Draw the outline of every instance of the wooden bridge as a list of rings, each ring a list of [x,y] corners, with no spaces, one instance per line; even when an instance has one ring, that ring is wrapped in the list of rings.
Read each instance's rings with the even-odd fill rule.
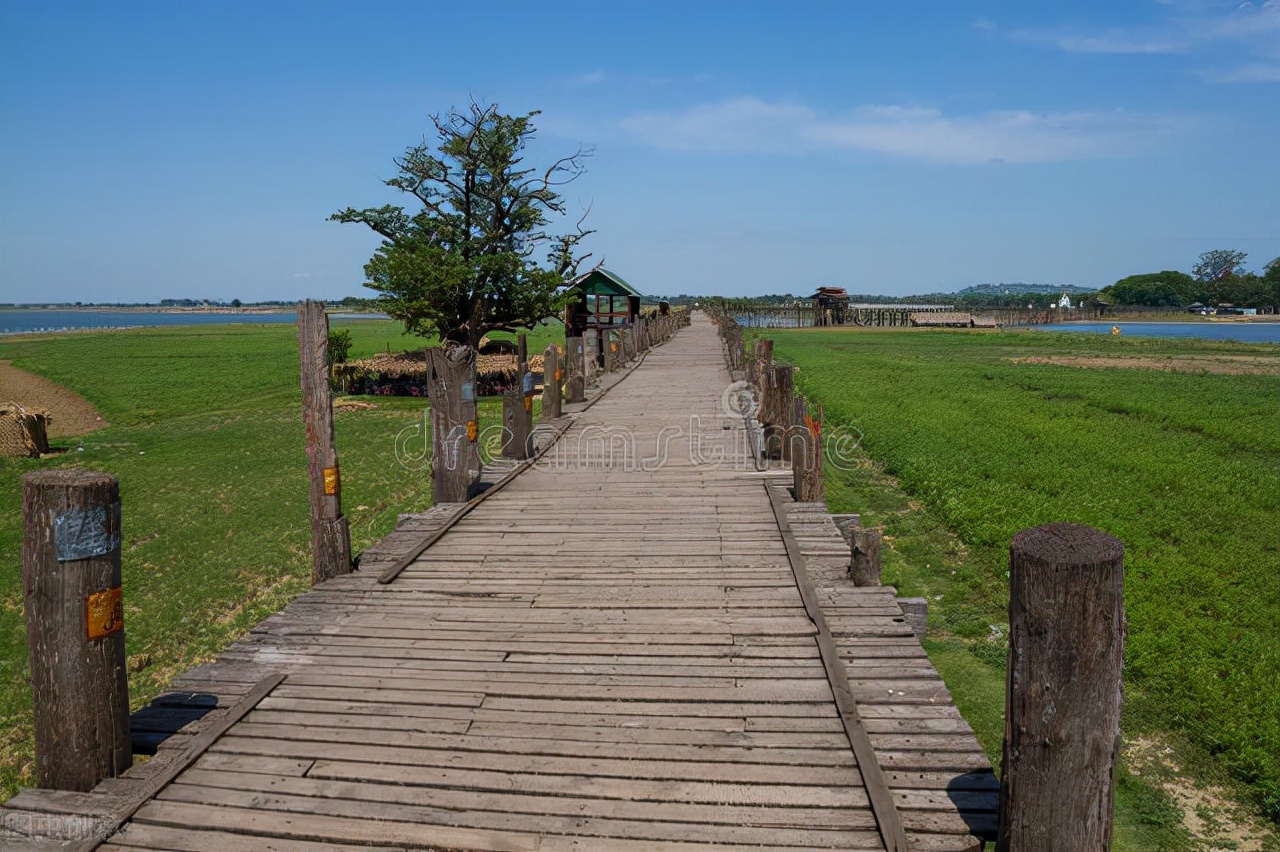
[[[15,848],[131,850],[527,850],[868,849],[961,850],[978,849],[995,830],[996,783],[984,755],[905,620],[890,587],[854,587],[845,577],[850,551],[822,504],[792,502],[779,475],[755,470],[741,418],[724,412],[720,397],[731,381],[714,328],[700,315],[589,409],[572,415],[573,424],[541,460],[456,523],[387,585],[376,582],[380,572],[449,520],[458,506],[441,506],[411,519],[363,558],[358,572],[317,585],[211,663],[180,677],[168,710],[205,702],[218,707],[161,744],[155,757],[87,793],[24,790],[4,810],[4,835]]]

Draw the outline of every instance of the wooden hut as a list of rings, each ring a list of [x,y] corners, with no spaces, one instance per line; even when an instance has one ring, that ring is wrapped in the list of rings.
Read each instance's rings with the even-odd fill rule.
[[[845,290],[837,287],[820,287],[811,297],[815,311],[815,325],[840,325],[845,323],[846,319],[845,314],[850,300]]]
[[[565,317],[566,337],[594,336],[599,347],[609,332],[634,324],[640,316],[641,294],[621,277],[601,266],[574,280],[571,286],[576,292],[576,297],[568,306]]]

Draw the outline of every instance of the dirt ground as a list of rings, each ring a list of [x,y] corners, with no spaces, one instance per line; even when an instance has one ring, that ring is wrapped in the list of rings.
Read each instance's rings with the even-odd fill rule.
[[[51,421],[48,425],[47,432],[50,438],[61,438],[81,435],[109,425],[90,402],[72,391],[38,376],[15,367],[8,361],[0,360],[0,401],[17,403],[25,407],[46,410],[51,416]]]
[[[1172,372],[1206,373],[1280,376],[1280,360],[1264,356],[1242,355],[1207,355],[1203,356],[1163,357],[1100,357],[1078,356],[1039,356],[1021,357],[1010,359],[1015,363],[1045,364],[1094,368],[1119,368],[1157,370]]]
[[[1260,819],[1233,802],[1226,792],[1212,785],[1195,785],[1182,774],[1182,769],[1173,758],[1173,750],[1153,737],[1137,737],[1125,741],[1123,750],[1126,762],[1131,772],[1161,785],[1172,798],[1182,814],[1183,828],[1188,832],[1196,850],[1230,850],[1234,852],[1262,852],[1275,846],[1276,838],[1273,829]]]

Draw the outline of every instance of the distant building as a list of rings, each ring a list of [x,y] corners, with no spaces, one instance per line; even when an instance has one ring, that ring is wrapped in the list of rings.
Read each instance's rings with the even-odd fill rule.
[[[815,310],[815,325],[840,325],[845,323],[845,313],[850,301],[846,292],[843,288],[831,287],[820,287],[810,298],[813,302]]]

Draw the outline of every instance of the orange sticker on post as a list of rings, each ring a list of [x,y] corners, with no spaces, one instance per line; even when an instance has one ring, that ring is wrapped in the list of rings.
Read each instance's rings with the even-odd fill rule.
[[[478,440],[478,422],[475,420],[469,420],[466,425],[467,431],[467,436],[469,441],[474,442]]]
[[[323,469],[323,473],[324,495],[336,495],[339,484],[339,474],[337,466]]]
[[[122,629],[123,621],[122,588],[114,587],[90,594],[86,600],[86,613],[87,639],[92,640],[103,638]]]
[[[531,412],[533,405],[533,397],[527,394],[524,398],[524,408],[526,412]]]

